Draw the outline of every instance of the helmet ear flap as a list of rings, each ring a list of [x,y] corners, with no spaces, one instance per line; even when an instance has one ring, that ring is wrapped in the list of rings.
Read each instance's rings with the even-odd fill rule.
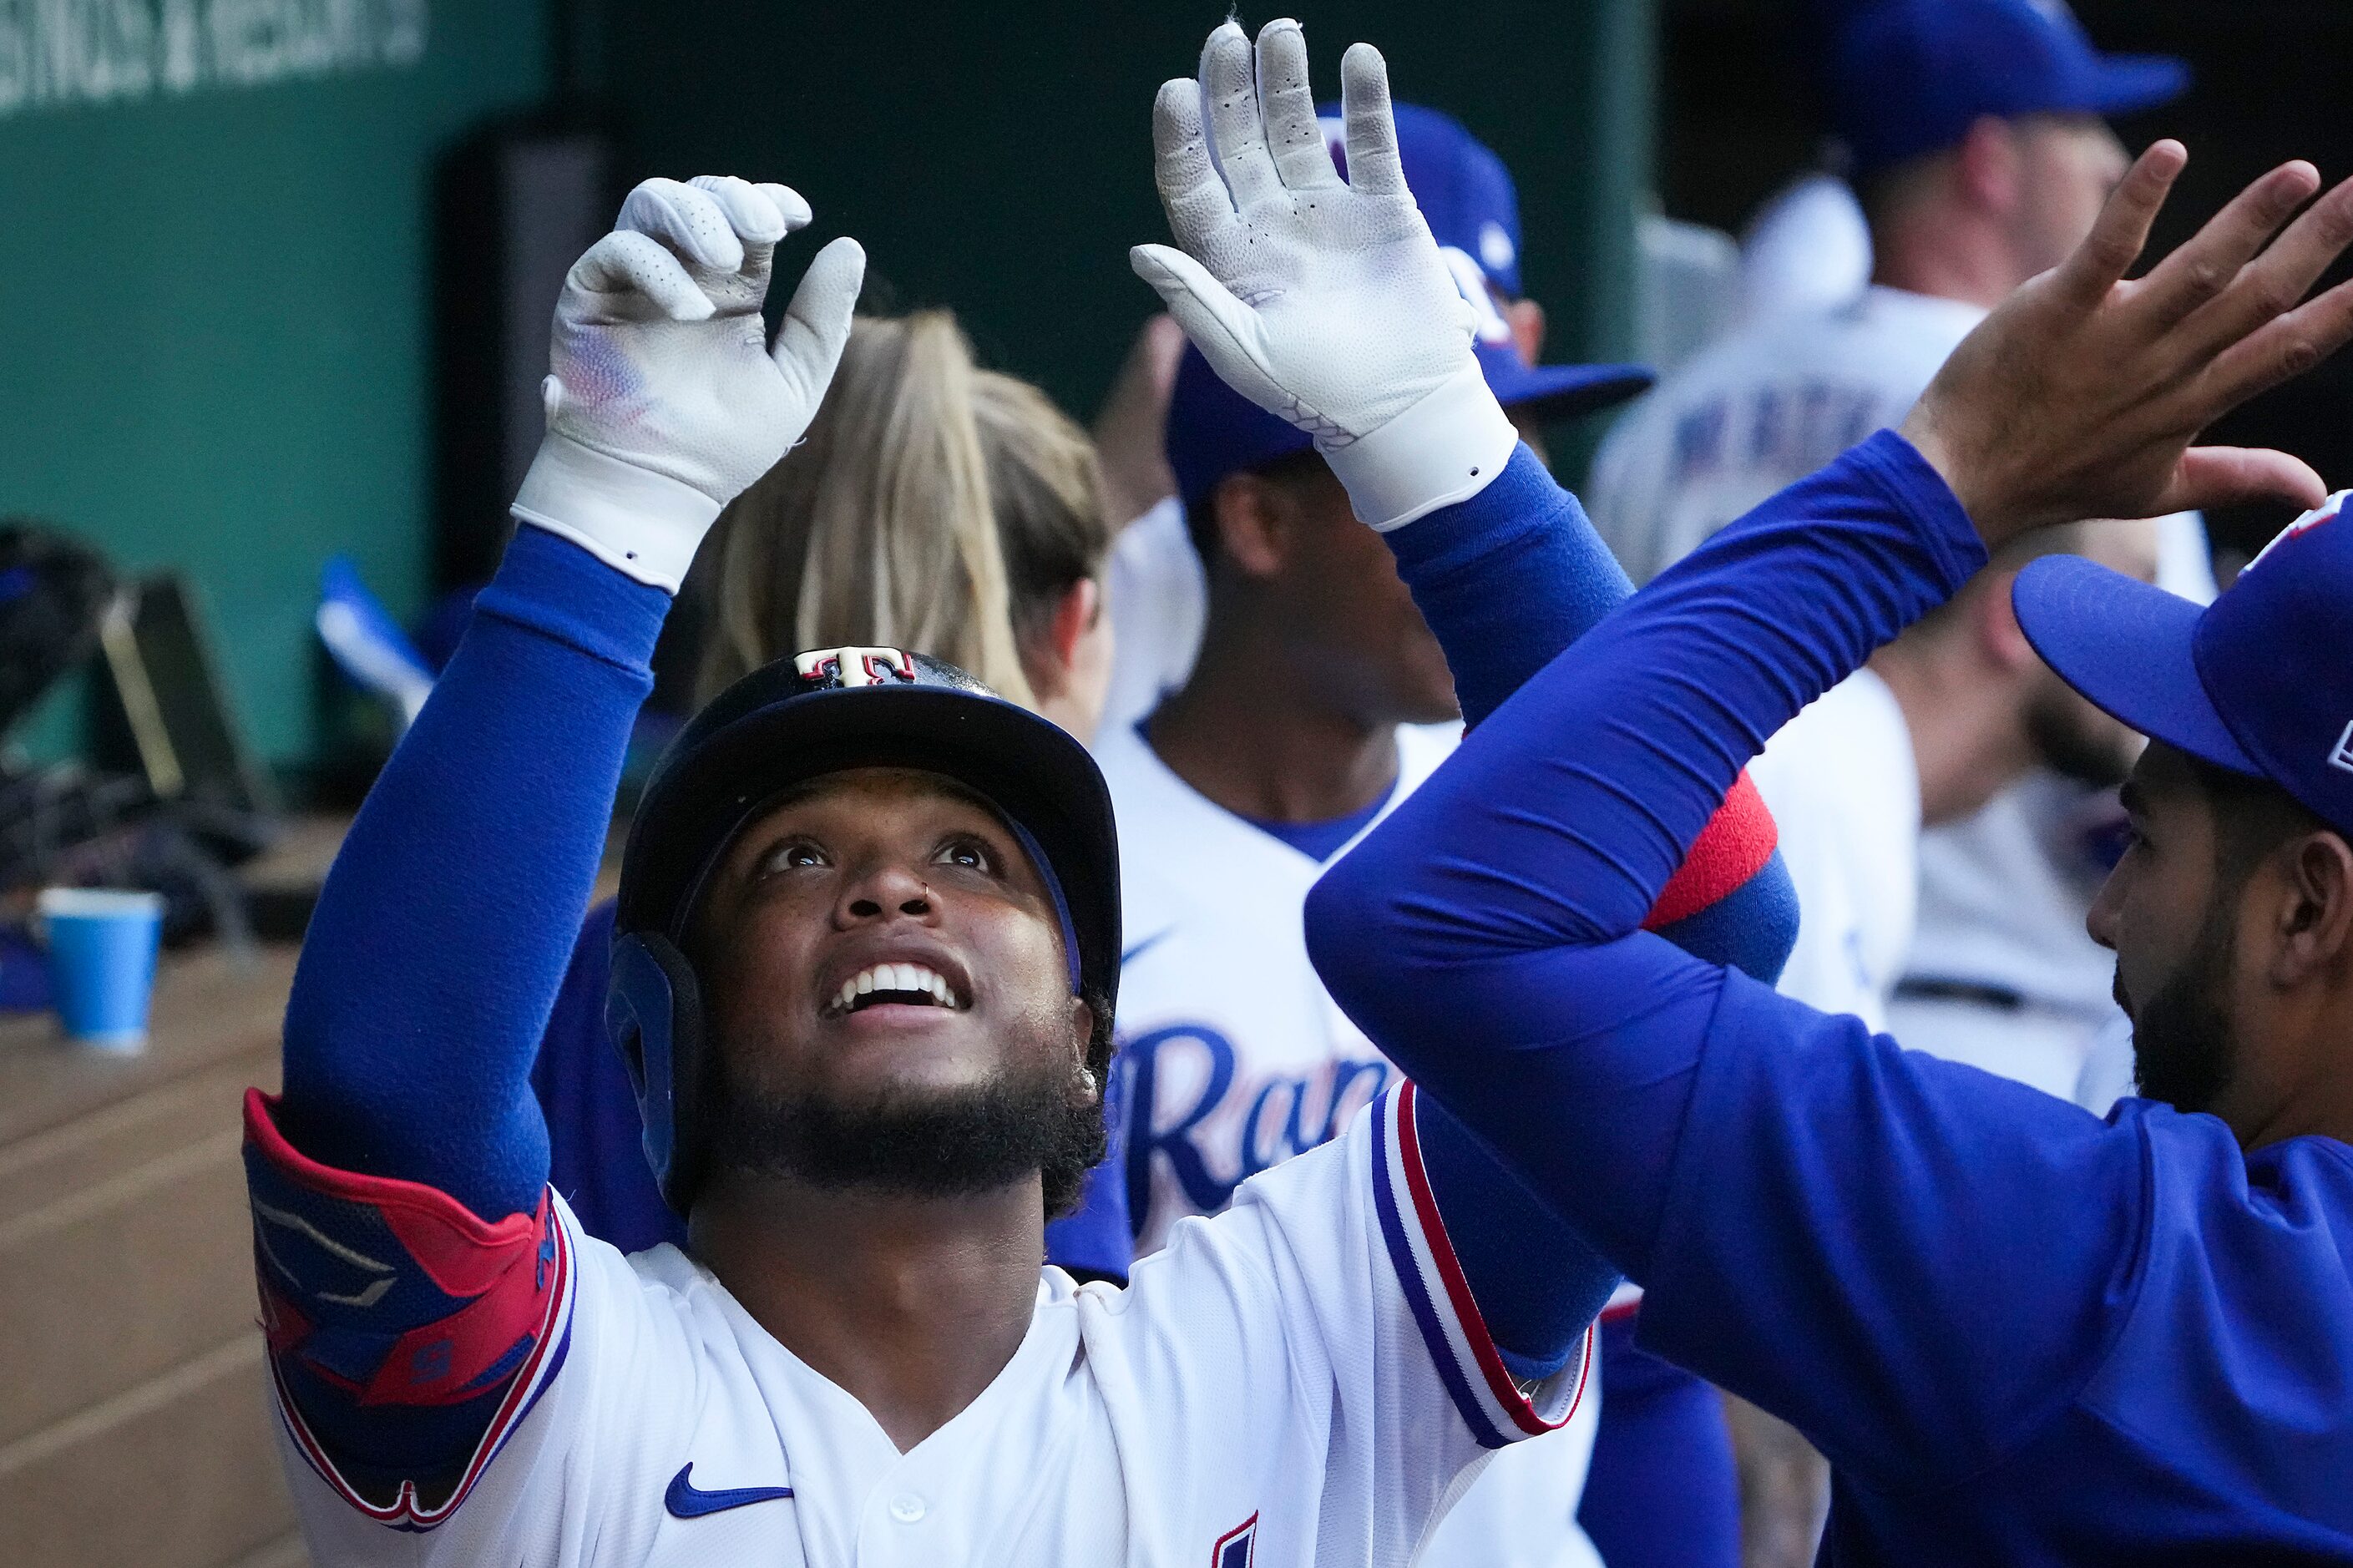
[[[666,1203],[683,1218],[696,1177],[693,1136],[701,1100],[702,1013],[698,979],[685,956],[665,935],[641,931],[617,936],[613,946],[607,1008],[607,1031],[620,1055],[637,1097],[641,1118],[643,1148]]]

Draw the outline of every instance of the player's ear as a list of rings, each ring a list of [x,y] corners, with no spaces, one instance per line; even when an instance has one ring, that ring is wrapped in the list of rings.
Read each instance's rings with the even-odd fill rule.
[[[2023,182],[2022,153],[2017,128],[2011,121],[1994,115],[1984,115],[1974,123],[1956,151],[1956,176],[1963,192],[1976,206],[2005,217],[2015,211],[2022,199]]]
[[[2274,950],[2269,965],[2272,983],[2283,990],[2302,986],[2316,974],[2333,974],[2344,968],[2348,947],[2353,947],[2353,849],[2339,834],[2325,829],[2292,839],[2273,857],[2269,879],[2277,881]],[[2263,870],[2248,879],[2251,888],[2262,889],[2267,879]]]
[[[1071,1005],[1071,1018],[1074,1076],[1082,1087],[1083,1102],[1100,1103],[1103,1087],[1087,1063],[1095,1033],[1095,1014],[1092,1005],[1081,997],[1073,996]]]
[[[1246,577],[1265,578],[1278,574],[1284,565],[1293,500],[1281,487],[1256,474],[1240,473],[1226,477],[1211,492],[1210,501],[1222,555]]]
[[[1020,660],[1033,692],[1041,699],[1058,696],[1067,689],[1081,642],[1100,620],[1104,609],[1103,586],[1094,578],[1082,577],[1056,598],[1051,612],[1018,637]]]
[[[1968,609],[1971,629],[1983,657],[2001,671],[2013,672],[2040,665],[2040,658],[2025,636],[2015,613],[2012,591],[2018,573],[2014,568],[1989,567],[1979,581],[1970,585],[1971,601]]]

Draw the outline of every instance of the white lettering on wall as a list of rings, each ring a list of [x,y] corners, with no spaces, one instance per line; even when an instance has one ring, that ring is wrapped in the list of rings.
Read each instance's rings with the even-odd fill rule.
[[[111,103],[216,89],[251,88],[288,80],[414,66],[423,56],[429,33],[428,0],[0,0],[0,119],[47,106]]]

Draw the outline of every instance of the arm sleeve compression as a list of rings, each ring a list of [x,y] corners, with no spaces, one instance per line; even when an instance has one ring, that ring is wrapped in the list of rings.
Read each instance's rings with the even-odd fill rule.
[[[1917,1485],[1936,1468],[1980,1462],[2095,1360],[2140,1211],[2139,1139],[2032,1091],[1871,1039],[1855,1021],[1828,1019],[1641,930],[1661,892],[1761,742],[1983,564],[1983,549],[1946,485],[1905,441],[1883,433],[1730,528],[1607,620],[1494,711],[1448,764],[1320,883],[1308,902],[1309,948],[1336,1000],[1415,1080],[1521,1173],[1544,1204],[1650,1291],[1642,1333],[1674,1360],[1796,1422],[1838,1462]]]
[[[547,1135],[529,1077],[591,895],[633,717],[650,687],[649,658],[670,596],[620,575],[565,540],[521,525],[448,668],[369,795],[329,875],[304,945],[286,1018],[280,1131],[307,1157],[343,1171],[411,1181],[449,1194],[487,1221],[536,1209],[548,1173]]]
[[[1403,576],[1448,658],[1467,721],[1474,725],[1632,594],[1631,586],[1572,498],[1552,482],[1534,454],[1522,446],[1502,475],[1475,500],[1386,534]],[[1616,1281],[1616,1275],[1437,1100],[1423,1097],[1415,1105],[1431,1187],[1474,1295],[1514,1376],[1546,1376],[1564,1364]],[[1786,871],[1771,850],[1771,823],[1753,796],[1718,815],[1715,887],[1704,890],[1694,911],[1665,929],[1670,939],[1707,961],[1749,966],[1769,983],[1794,938],[1796,909]]]

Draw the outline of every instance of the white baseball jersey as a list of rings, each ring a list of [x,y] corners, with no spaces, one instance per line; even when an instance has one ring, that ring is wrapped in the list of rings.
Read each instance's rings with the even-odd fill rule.
[[[1888,1003],[1912,942],[1916,910],[1921,803],[1912,738],[1903,711],[1884,682],[1865,668],[1823,695],[1773,737],[1749,770],[1778,827],[1780,848],[1799,900],[1799,931],[1778,984],[1782,992],[1825,1012],[1860,1016],[1876,1032],[1888,1029]]]
[[[1124,1291],[1043,1269],[1029,1331],[1010,1362],[970,1406],[903,1454],[861,1405],[772,1338],[709,1272],[668,1245],[627,1258],[583,1233],[559,1200],[542,1209],[543,1242],[520,1245],[543,1258],[539,1332],[453,1497],[428,1508],[411,1490],[367,1500],[281,1395],[282,1447],[306,1536],[319,1563],[572,1568],[613,1564],[944,1568],[950,1564],[1279,1568],[1410,1563],[1436,1521],[1494,1451],[1565,1422],[1577,1405],[1590,1352],[1525,1395],[1507,1375],[1464,1285],[1420,1167],[1409,1086],[1384,1096],[1333,1142],[1246,1183],[1224,1215],[1178,1226]],[[299,1337],[305,1285],[397,1236],[444,1282],[469,1273],[470,1236],[520,1226],[418,1218],[417,1190],[378,1183],[379,1232],[322,1195],[311,1217],[257,1196],[256,1216],[275,1346]],[[365,1181],[303,1172],[281,1160],[290,1179],[329,1192]]]
[[[1985,314],[1972,305],[1875,287],[1848,305],[1825,314],[1771,315],[1725,340],[1673,374],[1627,412],[1606,438],[1583,499],[1599,533],[1638,583],[1650,580],[1721,528],[1883,427],[1898,425],[1951,352]]]
[[[1097,750],[1119,822],[1126,954],[1122,969],[1118,1065],[1126,1169],[1139,1256],[1170,1244],[1261,1173],[1323,1147],[1398,1075],[1327,994],[1306,955],[1303,915],[1305,894],[1326,865],[1208,801],[1171,772],[1129,722],[1099,732]],[[1497,1568],[1598,1568],[1598,1560],[1576,1521],[1599,1408],[1590,1393],[1568,1429],[1497,1458],[1437,1531],[1428,1561]],[[1451,733],[1407,726],[1399,731],[1400,778],[1391,805],[1424,780],[1453,747]]]

